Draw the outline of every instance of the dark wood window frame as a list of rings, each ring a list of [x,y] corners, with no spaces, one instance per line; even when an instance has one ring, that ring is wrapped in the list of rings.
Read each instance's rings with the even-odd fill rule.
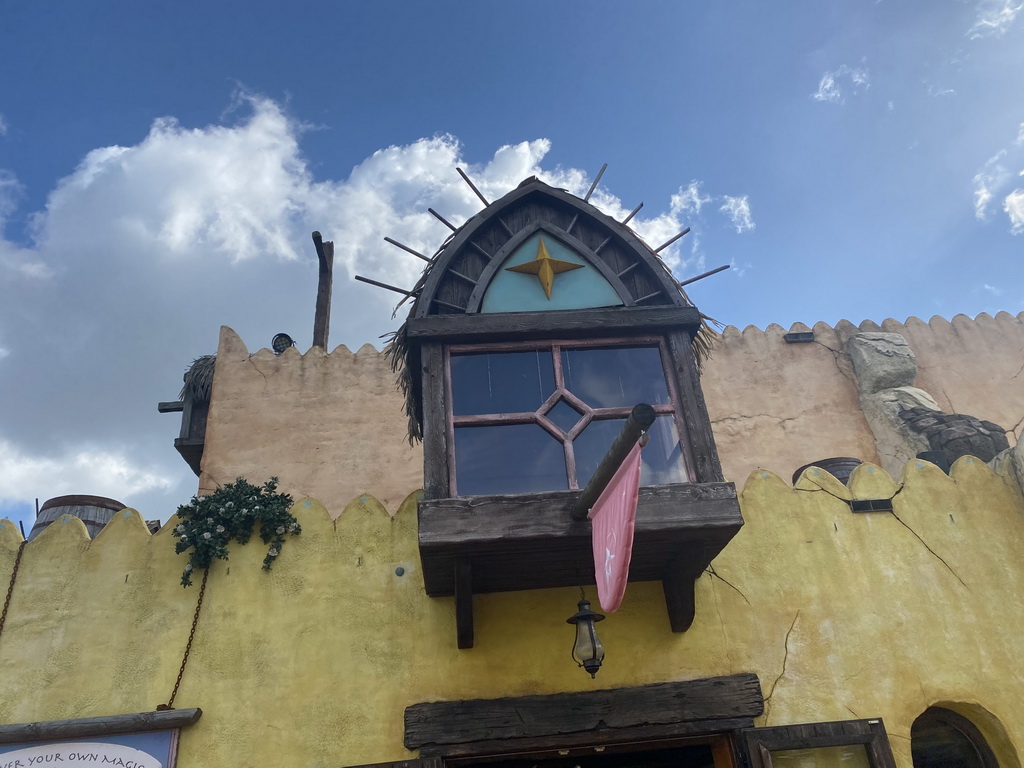
[[[451,382],[446,364],[446,348],[474,345],[489,346],[509,343],[566,341],[574,345],[612,339],[628,344],[637,339],[655,339],[664,352],[661,363],[668,368],[667,383],[677,399],[677,420],[682,422],[692,482],[640,487],[630,581],[662,581],[671,631],[684,633],[694,620],[694,582],[743,524],[734,484],[724,482],[691,343],[701,324],[701,314],[691,306],[658,306],[471,315],[435,315],[407,320],[406,341],[416,348],[416,395],[422,406],[424,466],[424,497],[419,503],[419,545],[425,589],[430,597],[456,596],[456,641],[461,649],[474,644],[472,594],[593,584],[593,560],[590,522],[575,520],[571,514],[582,491],[571,489],[530,493],[457,496],[452,492]]]
[[[896,768],[893,755],[882,719],[862,719],[745,729],[738,734],[741,751],[747,759],[747,768],[773,768],[771,752],[785,750],[823,748],[853,745],[864,745],[871,768]]]
[[[456,474],[455,429],[460,426],[514,424],[537,424],[563,444],[569,490],[579,490],[573,442],[591,422],[608,419],[624,419],[629,416],[633,403],[619,407],[590,407],[567,388],[562,368],[560,351],[567,348],[572,350],[605,347],[658,348],[669,404],[652,404],[657,416],[671,415],[678,437],[684,482],[693,482],[695,475],[689,441],[689,429],[684,418],[678,392],[679,386],[673,371],[668,346],[664,336],[644,335],[579,340],[562,339],[445,345],[444,352],[445,386],[450,395],[447,399],[447,446],[450,490],[452,496],[459,496]],[[551,350],[556,390],[533,412],[462,415],[455,415],[455,395],[452,383],[451,360],[453,355],[496,352]],[[567,402],[582,413],[581,420],[566,434],[544,415],[560,401]]]

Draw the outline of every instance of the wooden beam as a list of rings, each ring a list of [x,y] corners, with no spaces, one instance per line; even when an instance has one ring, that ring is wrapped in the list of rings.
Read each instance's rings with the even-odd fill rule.
[[[334,244],[330,241],[324,242],[319,231],[313,231],[312,236],[319,261],[318,282],[313,333],[313,346],[317,346],[327,351],[331,308],[333,279]]]
[[[501,338],[566,338],[613,335],[618,331],[638,332],[679,330],[690,339],[696,333],[701,321],[699,312],[695,307],[653,306],[649,307],[608,308],[520,313],[488,313],[469,316],[459,315],[433,315],[418,318],[410,317],[407,322],[408,338],[412,340],[438,339],[448,343],[491,340]]]
[[[175,729],[191,725],[198,721],[202,715],[202,710],[198,708],[167,710],[67,720],[0,725],[0,744],[14,744],[30,742],[62,740],[86,737]]]
[[[663,586],[668,614],[672,631],[678,633],[686,632],[692,624],[695,617],[695,584],[696,576],[693,572],[693,564],[680,557],[675,559],[670,563],[663,581]]]
[[[591,185],[583,199],[587,203],[595,190],[600,180],[609,165],[604,163]]]
[[[701,386],[691,342],[691,334],[674,331],[669,334],[669,351],[679,388],[680,408],[687,431],[690,449],[694,464],[695,480],[700,483],[720,482],[724,479],[711,425]]]
[[[165,413],[180,412],[184,410],[184,402],[179,400],[180,401],[170,401],[158,402],[158,413]]]
[[[690,744],[691,737],[718,734],[730,734],[735,731],[753,727],[753,718],[726,718],[631,726],[630,727],[517,739],[504,739],[484,740],[452,745],[426,745],[419,751],[422,756],[444,756],[446,766],[462,765],[469,761],[465,759],[496,755],[507,755],[512,751],[518,758],[565,758],[565,750],[584,749],[591,755],[594,747],[607,747],[609,753],[617,747],[624,751],[635,752],[641,749],[658,749],[675,745],[676,740],[687,739]]]
[[[423,748],[427,745],[466,745],[474,742],[536,738],[586,733],[589,738],[600,732],[614,732],[651,724],[671,725],[689,722],[758,717],[763,711],[764,703],[757,675],[749,674],[594,691],[497,699],[420,703],[408,707],[405,712],[405,746],[409,749]]]
[[[455,590],[456,612],[457,645],[459,649],[468,649],[474,647],[474,631],[472,597],[472,569],[470,560],[466,558],[457,558],[455,565]]]

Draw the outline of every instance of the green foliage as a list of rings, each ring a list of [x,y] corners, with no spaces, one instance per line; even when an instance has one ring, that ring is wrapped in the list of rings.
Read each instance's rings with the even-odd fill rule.
[[[262,567],[267,571],[280,553],[286,534],[296,535],[301,533],[301,527],[289,511],[294,500],[288,495],[276,492],[278,480],[274,476],[261,487],[254,486],[241,477],[206,496],[194,496],[188,504],[180,506],[177,511],[182,522],[173,529],[177,540],[175,550],[178,554],[191,550],[180,583],[186,587],[192,584],[191,577],[193,571],[208,568],[214,558],[228,560],[228,544],[232,539],[244,545],[250,538],[256,523],[260,522],[260,538],[270,546]]]

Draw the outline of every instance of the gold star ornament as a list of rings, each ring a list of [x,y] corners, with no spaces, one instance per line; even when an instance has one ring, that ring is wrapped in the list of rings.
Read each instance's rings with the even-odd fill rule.
[[[542,238],[540,237],[536,258],[531,261],[505,269],[509,271],[536,275],[543,289],[548,300],[550,300],[555,276],[557,274],[580,268],[584,265],[554,259],[550,255]]]

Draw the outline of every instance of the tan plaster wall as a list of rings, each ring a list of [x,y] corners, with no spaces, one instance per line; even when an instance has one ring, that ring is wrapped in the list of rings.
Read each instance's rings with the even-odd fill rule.
[[[315,346],[303,355],[292,347],[279,357],[265,348],[251,355],[232,329],[222,326],[206,433],[200,489],[207,492],[240,476],[259,484],[271,476],[280,477],[280,491],[296,497],[311,496],[322,500],[333,518],[354,498],[367,494],[380,500],[393,513],[409,492],[422,484],[422,449],[408,444],[403,404],[387,359],[369,344],[352,353],[342,345],[329,354]]]
[[[476,648],[456,650],[452,600],[425,597],[417,554],[414,494],[392,516],[375,499],[351,502],[336,521],[318,501],[304,498],[293,507],[304,532],[288,542],[270,572],[259,570],[264,550],[256,539],[244,547],[232,545],[230,562],[215,563],[189,664],[175,706],[203,708],[201,722],[183,732],[179,764],[248,768],[255,765],[335,766],[409,758],[402,745],[402,711],[413,702],[588,690],[745,672],[758,674],[768,707],[759,723],[772,725],[860,717],[884,717],[900,768],[910,768],[909,731],[913,720],[930,705],[945,702],[970,716],[992,738],[1004,768],[1020,768],[1016,754],[1024,743],[1024,687],[1018,669],[1024,649],[1024,556],[1024,503],[1016,482],[968,456],[954,466],[951,478],[925,462],[909,463],[900,485],[878,467],[862,465],[846,488],[821,471],[809,470],[794,488],[768,471],[753,473],[740,496],[746,526],[697,583],[695,624],[684,635],[670,632],[659,584],[630,584],[622,609],[600,625],[608,657],[595,682],[568,662],[571,632],[564,622],[579,596],[573,588],[475,597]],[[137,512],[126,510],[91,543],[80,521],[64,517],[26,547],[0,648],[0,723],[72,718],[148,710],[165,701],[174,683],[198,591],[177,585],[185,557],[174,554],[170,526],[149,537]],[[0,522],[0,584],[7,582],[21,537],[13,524]],[[852,514],[845,498],[893,498],[895,513]]]
[[[816,460],[836,456],[851,456],[878,463],[873,435],[861,411],[855,378],[845,344],[858,331],[882,331],[903,334],[916,356],[919,370],[916,385],[930,393],[944,411],[964,413],[998,424],[1008,430],[1011,446],[1017,441],[1024,421],[1024,313],[1015,317],[1004,312],[993,317],[983,313],[973,319],[958,314],[951,322],[937,317],[926,323],[912,316],[904,324],[888,318],[880,325],[868,320],[856,326],[844,320],[833,328],[821,322],[814,326],[815,342],[789,345],[782,340],[787,330],[774,324],[762,331],[750,325],[741,332],[733,326],[724,329],[705,368],[702,384],[726,478],[737,482],[756,468],[767,467],[787,478],[799,467]],[[812,330],[799,322],[789,330],[795,332]]]

